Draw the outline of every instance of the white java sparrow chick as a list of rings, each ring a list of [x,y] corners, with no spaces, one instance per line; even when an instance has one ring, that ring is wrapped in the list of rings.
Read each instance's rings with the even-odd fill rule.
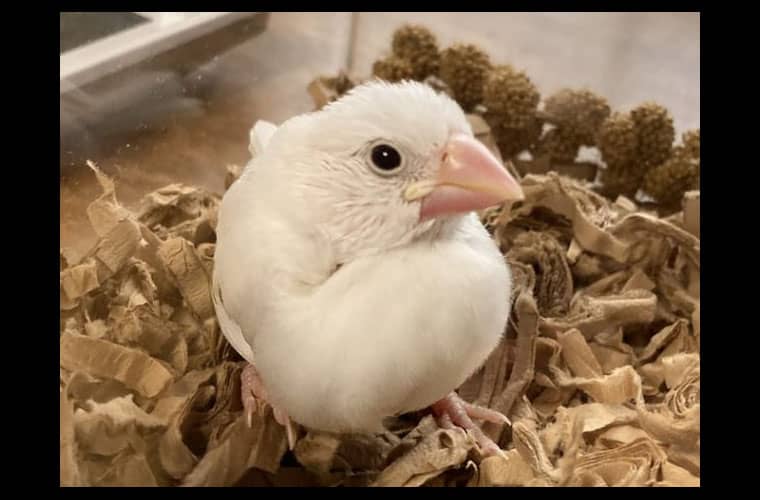
[[[307,427],[332,432],[382,432],[383,418],[431,407],[442,426],[458,425],[471,431],[487,454],[500,451],[473,423],[471,418],[507,422],[506,417],[492,410],[476,407],[461,400],[453,391],[481,366],[500,340],[508,320],[512,278],[504,259],[473,211],[523,197],[520,186],[488,149],[476,140],[461,108],[452,99],[420,83],[389,84],[377,82],[363,85],[319,111],[291,118],[277,129],[265,132],[258,154],[224,196],[219,215],[214,275],[214,299],[222,330],[233,347],[252,365],[243,374],[243,398],[247,413],[255,411],[257,398],[272,404],[277,420],[287,427],[291,447],[294,440],[290,419]]]

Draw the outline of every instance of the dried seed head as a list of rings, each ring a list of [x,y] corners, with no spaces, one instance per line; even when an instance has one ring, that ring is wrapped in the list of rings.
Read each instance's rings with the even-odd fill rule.
[[[699,176],[699,161],[691,158],[684,150],[680,150],[664,163],[648,172],[644,178],[642,189],[650,195],[659,203],[665,205],[674,204],[681,201],[685,192],[697,188]]]
[[[609,165],[624,165],[630,163],[635,157],[637,149],[638,140],[634,122],[629,114],[615,113],[604,121],[600,128],[597,138],[597,144],[603,159]]]
[[[379,78],[391,82],[399,82],[397,81],[412,79],[413,73],[412,66],[407,60],[394,56],[390,56],[386,58],[376,61],[373,66],[373,74]]]
[[[600,181],[602,185],[602,192],[612,200],[621,194],[630,198],[634,198],[642,183],[644,172],[640,167],[633,163],[625,164],[608,165],[607,168],[600,171]]]
[[[439,76],[451,89],[457,102],[468,112],[478,104],[482,102],[483,88],[487,74],[491,67],[491,63],[487,54],[473,44],[456,44],[441,52]]]
[[[635,124],[638,138],[637,160],[648,170],[666,161],[671,153],[675,136],[673,120],[666,109],[658,104],[649,102],[641,105],[631,111],[631,116]]]
[[[506,159],[511,158],[526,150],[534,149],[541,136],[543,126],[543,122],[539,119],[535,117],[523,127],[519,128],[509,127],[502,126],[499,122],[499,118],[494,119],[490,117],[490,113],[486,113],[484,117],[491,127],[492,133],[502,155]]]
[[[401,27],[394,32],[392,42],[392,49],[395,56],[408,60],[412,67],[413,78],[422,81],[429,75],[438,73],[440,61],[440,55],[435,35],[426,27],[419,25],[408,24]]]
[[[561,127],[557,127],[549,131],[542,136],[537,147],[537,153],[542,156],[549,155],[552,161],[565,162],[573,162],[577,155],[579,149],[585,142],[585,137],[579,134],[573,129]]]
[[[684,132],[682,136],[682,144],[686,152],[691,158],[696,159],[700,159],[700,129],[695,129]]]
[[[563,89],[546,99],[544,111],[550,122],[562,127],[574,129],[577,134],[592,137],[596,134],[602,124],[609,116],[611,111],[607,100],[586,89]]]
[[[530,122],[535,120],[535,113],[540,99],[540,95],[537,89],[524,72],[520,72],[509,66],[498,66],[489,71],[483,89],[483,103],[499,126],[507,128],[526,128]]]

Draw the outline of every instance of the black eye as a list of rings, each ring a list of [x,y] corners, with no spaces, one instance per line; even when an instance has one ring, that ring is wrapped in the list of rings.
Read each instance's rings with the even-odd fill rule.
[[[400,153],[394,148],[385,144],[380,144],[375,146],[374,146],[371,152],[371,159],[373,164],[379,169],[385,171],[391,171],[401,166],[402,160]]]

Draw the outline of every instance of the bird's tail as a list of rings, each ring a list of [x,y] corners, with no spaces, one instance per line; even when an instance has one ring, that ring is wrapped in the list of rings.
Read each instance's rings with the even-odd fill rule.
[[[234,349],[247,361],[252,364],[254,363],[253,351],[251,347],[246,341],[239,325],[229,315],[224,305],[220,286],[215,273],[212,280],[212,299],[220,329],[227,340]]]

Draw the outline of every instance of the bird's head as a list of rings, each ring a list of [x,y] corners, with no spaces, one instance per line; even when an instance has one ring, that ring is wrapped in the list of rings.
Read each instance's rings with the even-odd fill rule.
[[[493,154],[475,138],[463,111],[455,101],[418,82],[393,83],[373,82],[355,88],[348,94],[317,112],[297,117],[284,123],[268,145],[267,152],[285,160],[273,174],[288,186],[286,199],[294,205],[304,221],[321,229],[328,237],[341,263],[360,256],[405,244],[462,215],[510,200],[520,200],[523,196],[520,186]]]

